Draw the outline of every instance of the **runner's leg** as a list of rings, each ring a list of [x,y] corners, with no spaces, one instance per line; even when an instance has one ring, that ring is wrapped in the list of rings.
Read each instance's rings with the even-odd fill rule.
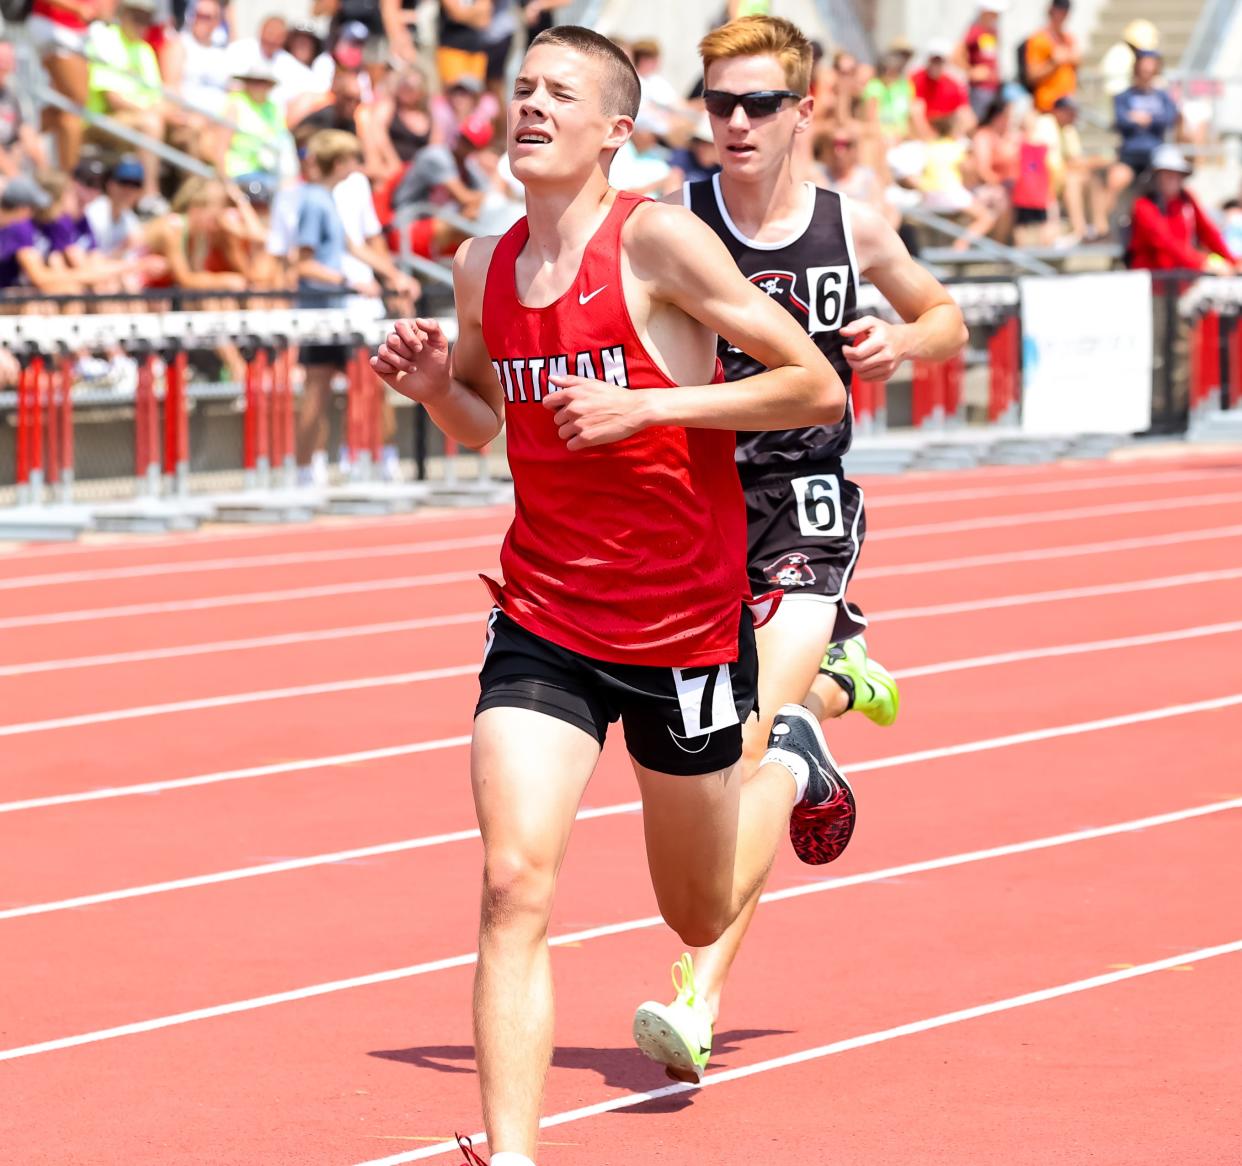
[[[582,729],[542,713],[520,708],[492,707],[476,717],[471,758],[473,794],[484,847],[484,867],[478,962],[474,990],[474,1031],[485,1127],[492,1152],[511,1151],[534,1158],[544,1083],[552,1051],[553,1029],[552,978],[546,937],[555,886],[575,816],[601,749],[596,739]]]
[[[759,716],[748,721],[744,727],[744,773],[750,775],[742,785],[747,815],[755,801],[765,801],[769,793],[762,786],[749,793],[759,776],[754,770],[766,750],[773,716],[785,703],[802,703],[817,677],[824,646],[832,635],[838,605],[805,598],[783,602],[772,619],[755,633],[759,656]],[[709,1002],[714,1019],[718,1016],[723,987],[752,919],[780,839],[768,854],[767,865],[733,922],[716,942],[695,953],[695,973],[700,995]],[[840,693],[840,687],[827,678],[822,678]],[[767,839],[756,838],[764,846]],[[787,827],[788,811],[783,824]]]

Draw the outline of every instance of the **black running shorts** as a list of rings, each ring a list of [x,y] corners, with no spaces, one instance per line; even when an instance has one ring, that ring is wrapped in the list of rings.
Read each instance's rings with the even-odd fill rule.
[[[846,601],[846,591],[865,539],[866,523],[862,489],[844,477],[838,461],[817,466],[804,464],[758,477],[743,476],[748,519],[748,561],[750,586],[756,596],[779,587],[787,600],[803,597],[839,605],[833,639],[838,641],[860,634],[867,622],[861,611]]]
[[[691,777],[729,768],[742,757],[742,724],[757,710],[757,658],[752,618],[744,608],[740,613],[739,659],[733,663],[682,669],[604,662],[558,646],[526,630],[497,609],[491,612],[476,715],[492,707],[528,708],[577,726],[603,744],[609,724],[621,719],[629,753],[638,764],[657,772]]]

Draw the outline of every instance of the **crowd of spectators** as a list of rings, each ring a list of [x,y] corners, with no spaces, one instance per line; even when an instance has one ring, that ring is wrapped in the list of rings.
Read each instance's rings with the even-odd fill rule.
[[[551,24],[567,0],[310,0],[304,23],[268,16],[251,36],[239,36],[229,0],[33,0],[24,35],[66,105],[47,104],[40,135],[14,86],[14,46],[0,44],[0,297],[99,295],[178,290],[248,302],[241,293],[285,294],[290,302],[409,308],[420,284],[392,258],[398,250],[443,263],[470,233],[502,230],[522,214],[522,195],[503,158],[502,114],[507,64],[525,39]],[[872,62],[816,47],[812,132],[802,135],[796,164],[806,178],[876,207],[917,247],[912,221],[936,215],[965,250],[984,237],[1023,247],[1068,247],[1100,238],[1123,243],[1134,265],[1232,271],[1242,243],[1242,207],[1229,205],[1220,230],[1186,188],[1187,156],[1199,130],[1164,79],[1158,29],[1136,20],[1103,57],[1101,100],[1112,106],[1096,121],[1116,137],[1116,151],[1086,151],[1079,132],[1081,49],[1070,28],[1071,0],[1052,0],[1039,29],[1005,28],[1007,0],[981,0],[967,29],[920,46],[896,39]],[[625,43],[640,77],[642,100],[634,134],[612,163],[613,184],[656,196],[719,169],[700,85],[685,93],[667,78],[658,41]],[[301,444],[322,454],[322,397],[342,354],[316,350],[307,354],[309,400]],[[161,155],[163,146],[189,157],[204,175],[192,177]],[[224,377],[241,376],[241,355],[226,349],[219,354]],[[419,44],[425,9],[433,9],[435,42]],[[765,8],[752,0],[729,0],[730,15]],[[1017,49],[1002,65],[1001,40]],[[106,116],[88,123],[75,108]]]

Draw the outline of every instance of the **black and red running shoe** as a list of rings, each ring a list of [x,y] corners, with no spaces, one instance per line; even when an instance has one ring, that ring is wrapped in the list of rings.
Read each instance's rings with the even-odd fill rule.
[[[484,1159],[473,1150],[471,1138],[460,1134],[455,1134],[456,1141],[463,1154],[463,1160],[466,1166],[488,1166]]]
[[[790,821],[790,836],[796,855],[805,863],[816,865],[828,863],[839,857],[849,843],[856,822],[856,806],[852,790],[830,754],[819,723],[804,706],[788,703],[775,716],[763,764],[774,761],[789,769],[796,779],[806,776],[806,792],[793,810]]]

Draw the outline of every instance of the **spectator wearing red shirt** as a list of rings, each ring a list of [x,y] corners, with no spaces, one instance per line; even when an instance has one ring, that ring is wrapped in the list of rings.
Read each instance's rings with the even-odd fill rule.
[[[926,65],[912,74],[911,79],[916,99],[922,103],[924,118],[928,122],[947,117],[953,117],[968,104],[967,89],[945,68],[952,53],[952,45],[945,39],[935,39],[928,44]]]
[[[970,27],[955,53],[953,63],[965,73],[968,82],[970,106],[977,120],[982,121],[985,113],[1000,91],[1001,81],[999,59],[999,18],[1007,4],[1007,0],[982,0],[975,22]]]
[[[1185,178],[1192,170],[1184,155],[1176,146],[1166,144],[1159,147],[1152,155],[1152,181],[1146,192],[1135,201],[1132,216],[1129,265],[1136,269],[1167,270],[1185,269],[1221,274],[1235,272],[1240,260],[1233,255],[1221,233],[1185,185]]]

